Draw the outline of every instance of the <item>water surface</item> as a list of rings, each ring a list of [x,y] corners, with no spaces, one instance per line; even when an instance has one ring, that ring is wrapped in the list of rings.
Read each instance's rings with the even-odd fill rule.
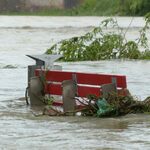
[[[150,146],[150,116],[145,114],[137,115],[132,114],[123,117],[113,118],[103,118],[79,117],[51,117],[45,116],[35,117],[32,112],[33,110],[26,106],[25,101],[20,98],[24,96],[25,89],[27,85],[27,66],[35,63],[24,55],[29,54],[42,54],[54,43],[66,38],[83,34],[91,30],[94,26],[98,26],[103,17],[18,17],[0,16],[0,81],[1,85],[0,90],[0,149],[21,150],[19,149],[25,150],[30,149],[37,150],[46,149],[44,150],[55,149],[82,149],[89,150],[93,149],[97,150],[102,149],[126,150],[141,149],[148,150]],[[56,64],[62,65],[64,70],[71,71],[79,71],[118,74],[122,74],[127,76],[128,87],[132,94],[142,100],[149,96],[150,96],[150,61],[132,61],[113,60],[109,61],[82,62],[70,63],[63,63],[57,62]],[[138,31],[144,24],[143,18],[134,18],[128,33],[127,38],[132,39],[139,35]],[[117,18],[124,31],[126,31],[132,19],[127,17]]]

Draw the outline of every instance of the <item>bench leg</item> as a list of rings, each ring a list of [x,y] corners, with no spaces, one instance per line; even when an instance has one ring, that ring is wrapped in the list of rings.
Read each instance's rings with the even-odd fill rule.
[[[77,90],[76,89],[75,82],[72,80],[66,80],[62,82],[62,86],[63,88],[62,93],[63,101],[63,105],[64,113],[67,115],[75,115],[75,111],[76,105],[75,98]]]
[[[112,83],[108,84],[106,84],[102,85],[102,97],[106,99],[108,98],[109,94],[113,93],[112,94],[114,93],[117,94],[117,83],[116,78],[112,78]]]
[[[36,106],[44,106],[45,105],[43,101],[42,100],[42,96],[43,98],[42,93],[43,87],[41,82],[39,78],[40,77],[33,77],[30,79],[29,94],[31,107]]]

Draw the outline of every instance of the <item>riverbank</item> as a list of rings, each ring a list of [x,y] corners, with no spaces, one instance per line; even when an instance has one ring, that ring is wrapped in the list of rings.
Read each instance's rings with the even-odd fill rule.
[[[137,10],[139,11],[134,10],[135,8],[133,10],[129,8],[128,6],[129,2],[122,3],[121,1],[117,0],[109,1],[111,0],[86,0],[85,2],[78,6],[71,9],[67,9],[51,8],[45,8],[39,9],[32,8],[28,10],[20,9],[22,10],[10,10],[0,11],[0,15],[11,15],[30,16],[127,16],[142,16],[144,15],[149,11],[145,9],[147,8],[141,8],[141,11]],[[135,1],[135,4],[130,5],[137,6]]]

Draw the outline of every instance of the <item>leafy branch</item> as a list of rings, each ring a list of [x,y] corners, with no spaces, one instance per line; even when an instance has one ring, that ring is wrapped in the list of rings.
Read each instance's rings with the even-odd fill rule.
[[[89,60],[93,61],[95,60],[116,59],[122,59],[126,58],[133,59],[150,59],[150,53],[148,45],[148,40],[146,34],[147,30],[149,29],[150,21],[150,14],[147,14],[145,18],[145,26],[138,32],[140,32],[140,36],[137,41],[135,40],[129,41],[125,38],[125,34],[119,26],[117,21],[112,18],[107,19],[103,20],[99,26],[94,28],[91,32],[89,32],[82,36],[78,37],[73,37],[69,39],[63,40],[56,44],[55,44],[50,48],[47,51],[48,54],[61,54],[65,57],[63,57],[63,61],[84,61]],[[117,32],[109,31],[108,30],[109,28],[113,28],[113,29],[117,30]],[[140,50],[141,46],[144,50],[144,52],[141,52]]]

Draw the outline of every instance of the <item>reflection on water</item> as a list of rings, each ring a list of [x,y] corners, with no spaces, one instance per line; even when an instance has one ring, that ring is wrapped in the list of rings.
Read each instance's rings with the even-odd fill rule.
[[[117,118],[103,118],[79,117],[51,117],[43,116],[35,117],[33,110],[26,106],[25,102],[22,98],[27,84],[27,65],[35,63],[24,55],[29,54],[41,54],[54,43],[62,39],[71,37],[76,35],[80,35],[92,29],[92,26],[97,26],[103,18],[93,17],[16,17],[0,16],[0,76],[1,80],[0,95],[0,120],[0,149],[21,149],[25,150],[30,148],[37,150],[43,149],[47,150],[52,149],[84,149],[88,150],[95,149],[115,149],[113,150],[128,149],[141,149],[148,150],[150,146],[150,119],[149,115],[134,115],[132,114]],[[80,71],[104,73],[119,74],[127,75],[128,87],[132,94],[143,100],[150,95],[150,76],[149,78],[150,70],[149,71],[150,61],[130,61],[112,60],[110,61],[82,62],[68,63],[63,63],[57,62],[56,64],[62,65],[64,70]],[[129,38],[134,38],[139,33],[136,31],[144,25],[143,18],[135,18],[135,22],[132,24],[132,28],[127,36]],[[117,18],[120,24],[123,28],[127,28],[132,18]]]

